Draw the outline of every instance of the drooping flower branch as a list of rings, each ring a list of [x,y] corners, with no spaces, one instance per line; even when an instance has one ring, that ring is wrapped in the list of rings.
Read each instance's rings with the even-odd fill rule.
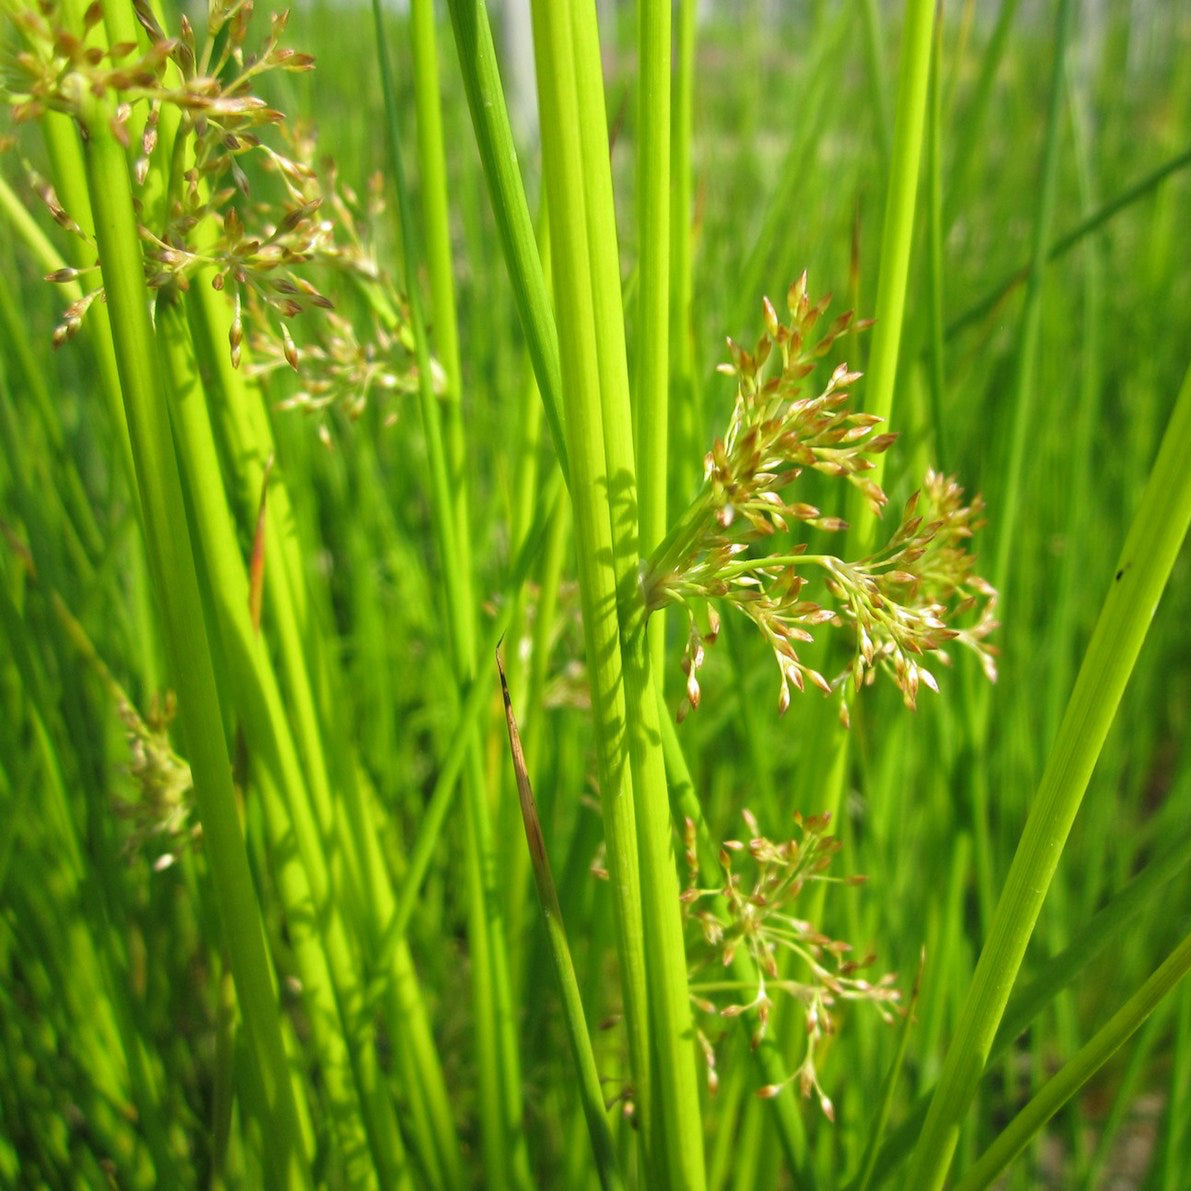
[[[683,665],[688,679],[679,719],[700,702],[697,672],[721,625],[716,602],[728,603],[752,619],[773,650],[780,672],[779,710],[789,707],[791,685],[802,691],[807,680],[826,693],[849,684],[854,693],[879,668],[890,674],[912,708],[920,685],[936,688],[935,678],[921,660],[928,652],[947,664],[946,645],[953,641],[977,652],[990,679],[995,677],[994,651],[986,639],[995,627],[996,592],[974,572],[976,558],[966,550],[967,540],[982,523],[980,498],[964,505],[962,488],[933,470],[904,509],[901,522],[885,548],[851,563],[829,553],[811,553],[803,542],[766,556],[758,545],[801,524],[833,533],[848,528],[842,519],[793,497],[790,491],[806,469],[839,479],[860,491],[870,509],[879,516],[888,499],[868,473],[896,436],[876,431],[881,419],[849,408],[850,389],[861,376],[840,363],[819,393],[806,394],[807,378],[851,323],[850,313],[838,317],[818,339],[811,335],[828,303],[809,301],[805,275],[788,291],[789,323],[782,323],[770,301],[763,302],[765,330],[752,353],[729,341],[731,360],[719,370],[737,379],[737,396],[728,429],[707,454],[703,489],[643,569],[642,584],[647,608],[679,604],[688,616],[689,634]],[[798,651],[825,624],[849,627],[855,639],[852,661],[841,674],[827,677],[806,663]],[[815,577],[823,592],[805,593]]]
[[[700,887],[694,823],[687,822],[686,855],[691,878],[681,898],[692,930],[688,950],[695,964],[691,985],[694,1002],[703,1012],[727,1019],[748,1014],[757,1021],[752,1037],[754,1048],[764,1038],[775,1006],[783,998],[796,1002],[805,1018],[806,1044],[801,1063],[785,1083],[796,1082],[805,1098],[814,1092],[825,1115],[834,1119],[833,1104],[820,1083],[815,1061],[823,1040],[835,1031],[834,1009],[842,1000],[871,1002],[887,1022],[900,998],[892,973],[871,981],[858,974],[875,962],[872,954],[861,960],[849,959],[850,944],[830,939],[792,911],[808,882],[829,881],[854,885],[864,883],[864,877],[832,878],[825,873],[841,843],[827,832],[831,816],[795,817],[796,836],[778,844],[760,835],[756,818],[746,809],[742,813],[750,834],[748,841],[728,840],[721,847],[719,858],[723,879],[718,887]],[[752,957],[756,986],[745,987],[712,973],[728,969],[742,948]],[[700,1040],[714,1090],[714,1047],[701,1031]],[[763,1087],[763,1096],[775,1096],[785,1084]]]

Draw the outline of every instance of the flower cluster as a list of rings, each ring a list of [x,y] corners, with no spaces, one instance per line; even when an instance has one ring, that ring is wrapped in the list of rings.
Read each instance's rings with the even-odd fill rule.
[[[693,928],[688,954],[704,953],[703,968],[728,969],[742,950],[751,958],[756,984],[745,987],[735,980],[691,978],[692,997],[699,1010],[725,1018],[754,1015],[753,1046],[759,1045],[766,1032],[777,994],[798,1003],[805,1018],[806,1046],[800,1065],[784,1083],[764,1087],[760,1095],[775,1096],[785,1084],[796,1081],[804,1098],[814,1092],[824,1113],[833,1119],[833,1105],[820,1083],[815,1060],[824,1040],[835,1031],[833,1009],[839,1001],[868,1001],[888,1022],[900,997],[890,973],[873,982],[857,975],[876,958],[870,955],[860,961],[848,959],[850,945],[830,939],[790,910],[809,882],[838,880],[852,885],[863,883],[864,877],[830,878],[825,873],[841,844],[827,832],[830,816],[794,817],[798,836],[778,844],[760,835],[755,817],[746,809],[743,814],[751,839],[725,841],[718,856],[724,878],[718,888],[700,888],[695,847],[695,825],[687,820],[685,849],[691,878],[682,898],[688,922]],[[699,1039],[708,1062],[712,1090],[715,1086],[714,1050],[702,1032]]]
[[[935,678],[919,659],[929,651],[946,664],[945,644],[954,641],[978,652],[989,678],[995,677],[993,650],[986,639],[995,627],[996,592],[974,573],[975,560],[965,542],[980,525],[980,499],[965,505],[960,487],[934,471],[906,507],[900,525],[885,548],[851,564],[831,554],[810,552],[804,542],[765,555],[755,547],[799,525],[835,533],[847,529],[845,521],[791,497],[790,490],[807,469],[841,480],[858,491],[874,514],[880,515],[888,498],[868,473],[896,436],[877,432],[880,418],[848,408],[850,389],[860,376],[840,363],[817,394],[803,391],[817,364],[851,323],[850,314],[841,315],[817,341],[811,334],[828,303],[808,300],[805,275],[788,292],[789,324],[782,323],[769,300],[764,303],[765,330],[752,353],[729,341],[731,361],[720,369],[737,380],[737,395],[728,430],[707,455],[703,489],[642,570],[643,597],[649,609],[677,603],[687,612],[689,631],[683,667],[688,679],[679,719],[699,703],[698,669],[721,624],[713,600],[728,603],[752,619],[774,652],[780,673],[779,710],[789,707],[791,685],[801,691],[808,680],[827,694],[850,683],[854,692],[879,668],[889,672],[913,708],[920,683],[935,688]],[[813,629],[826,624],[850,627],[856,640],[851,664],[840,674],[827,677],[804,662],[798,648],[814,639]],[[819,588],[805,591],[815,577]]]
[[[138,798],[115,797],[114,812],[133,823],[133,830],[122,846],[126,855],[164,840],[170,849],[157,855],[153,863],[154,871],[162,871],[176,861],[176,851],[200,837],[201,826],[191,822],[193,785],[190,767],[174,750],[167,732],[177,709],[172,691],[161,701],[154,696],[147,717],[142,716],[99,654],[85,630],[57,591],[48,588],[45,593],[64,631],[109,696],[124,727],[131,757],[127,772],[137,790]],[[0,533],[32,585],[40,586],[39,572],[30,549],[4,521],[0,519]]]
[[[914,708],[920,683],[937,692],[937,681],[920,659],[928,651],[945,664],[950,660],[945,646],[952,641],[971,649],[979,658],[988,680],[996,680],[995,650],[985,640],[998,625],[994,617],[997,592],[973,571],[974,559],[966,550],[966,541],[981,524],[982,503],[979,496],[966,506],[962,490],[954,480],[932,470],[927,474],[922,488],[908,500],[899,528],[885,548],[853,565],[829,556],[822,560],[827,589],[837,602],[838,618],[853,627],[857,646],[850,674],[854,688],[871,679],[875,667],[886,669],[902,691],[907,706]]]
[[[280,46],[289,13],[274,14],[264,44],[253,54],[246,47],[253,0],[210,0],[206,35],[201,46],[186,15],[179,17],[179,36],[167,36],[146,0],[134,0],[135,15],[150,39],[150,49],[135,58],[132,43],[102,49],[89,46],[88,31],[101,20],[100,4],[88,8],[81,36],[69,31],[56,3],[17,14],[26,43],[7,94],[19,118],[34,118],[50,108],[80,115],[83,96],[120,92],[111,130],[127,145],[136,139],[140,151],[134,168],[147,284],[156,295],[186,290],[197,276],[231,298],[229,348],[233,365],[240,365],[246,322],[266,368],[281,361],[299,373],[304,387],[288,404],[316,411],[338,402],[357,417],[372,391],[412,391],[417,384],[405,307],[380,270],[361,233],[380,203],[377,192],[367,213],[330,168],[316,169],[314,138],[282,125],[283,115],[253,91],[268,71],[301,72],[313,68],[313,57]],[[346,275],[366,292],[373,315],[368,336],[358,335],[312,278],[320,274]],[[66,310],[54,338],[58,345],[76,333],[88,308],[103,291],[94,287]],[[37,188],[59,224],[83,235],[46,183]],[[322,312],[301,348],[289,326],[297,314]],[[276,179],[274,199],[256,201],[249,174]],[[58,282],[88,279],[98,270],[67,268],[50,275]],[[271,145],[262,134],[277,125],[281,129]]]
[[[131,756],[128,771],[140,797],[115,800],[115,812],[133,823],[133,831],[124,846],[126,853],[163,842],[167,849],[158,854],[153,863],[154,871],[161,871],[175,863],[177,851],[198,837],[201,828],[190,820],[193,806],[191,767],[173,750],[167,731],[176,711],[172,693],[167,695],[164,702],[154,699],[146,720],[117,687],[117,711],[124,725]]]

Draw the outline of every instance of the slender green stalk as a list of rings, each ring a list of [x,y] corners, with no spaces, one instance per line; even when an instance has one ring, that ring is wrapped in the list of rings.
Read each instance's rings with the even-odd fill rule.
[[[483,1140],[490,1178],[511,1185],[524,1185],[529,1179],[525,1134],[522,1128],[520,1065],[509,988],[509,975],[497,891],[492,838],[478,738],[472,738],[466,759],[467,822],[467,895],[473,963],[472,985],[475,1010]],[[469,601],[471,578],[460,573],[458,542],[459,528],[443,440],[440,412],[431,385],[430,355],[418,287],[416,244],[397,131],[397,109],[380,5],[374,0],[373,8],[394,186],[398,201],[406,281],[418,369],[418,395],[427,446],[435,529],[443,572],[449,623],[449,644],[457,682],[462,688],[474,675],[474,611]]]
[[[570,13],[568,4],[535,4],[533,8],[545,186],[550,218],[555,301],[565,405],[564,418],[581,597],[608,860],[614,903],[627,1034],[647,1172],[656,1170],[649,1017],[633,782],[627,759],[625,696],[617,604],[617,579],[610,514],[611,482],[605,450],[598,361],[592,334],[594,321],[583,164],[573,131],[578,123]]]
[[[533,223],[518,167],[515,146],[499,74],[498,63],[484,0],[448,0],[469,108],[517,306],[560,465],[569,486],[569,464],[564,436],[558,339],[535,238]]]
[[[990,1185],[1049,1119],[1076,1095],[1079,1091],[1128,1039],[1191,969],[1191,934],[1183,940],[1144,984],[1113,1016],[1037,1093],[955,1185],[956,1191],[977,1191]]]
[[[673,38],[675,52],[671,112],[672,118],[670,164],[670,272],[669,301],[670,307],[668,356],[670,365],[671,415],[675,458],[697,461],[703,448],[692,322],[693,244],[692,143],[696,63],[696,0],[679,0]]]
[[[868,411],[888,421],[893,409],[903,325],[929,85],[932,37],[935,6],[934,0],[907,0],[904,20],[892,160],[884,211],[874,335],[869,361],[865,404]],[[876,521],[856,491],[850,511],[849,549],[853,558],[868,553],[875,535]],[[875,458],[871,478],[879,484],[883,482],[884,455]]]
[[[238,553],[218,469],[213,435],[180,309],[159,310],[158,321],[168,354],[173,391],[178,394],[174,414],[175,433],[184,455],[183,477],[196,538],[200,542],[222,648],[250,750],[262,771],[262,801],[283,897],[300,960],[303,986],[322,1070],[327,1078],[333,1123],[348,1164],[346,1176],[356,1182],[378,1179],[384,1185],[408,1184],[409,1176],[391,1101],[381,1089],[373,1036],[363,1023],[360,966],[348,936],[344,908],[334,894],[329,868],[335,858],[317,824],[297,748],[287,723],[279,685],[248,619],[248,579]],[[365,1173],[369,1146],[375,1169]]]
[[[411,916],[417,904],[423,882],[440,841],[441,834],[465,760],[468,744],[488,703],[488,684],[477,676],[463,695],[453,731],[431,795],[421,818],[418,835],[409,853],[406,868],[391,916],[383,922],[384,932],[379,951],[381,968],[385,968],[399,939],[403,938]],[[561,495],[561,477],[556,473],[555,479],[543,493],[538,515],[526,538],[512,571],[505,593],[507,597],[522,586],[540,549],[546,528],[556,512]],[[506,597],[488,631],[478,656],[492,655],[506,632],[513,613],[513,601]]]
[[[667,527],[667,481],[669,473],[669,425],[670,341],[669,314],[671,137],[671,5],[650,0],[638,0],[639,54],[637,144],[638,238],[640,250],[635,401],[636,452],[640,506],[640,554],[646,558],[664,537]],[[648,629],[651,664],[660,686],[665,659],[665,617],[658,612]]]
[[[1186,468],[1186,443],[1191,440],[1191,372],[1187,373],[1160,450],[1125,543],[1001,896],[915,1154],[908,1184],[924,1188],[942,1187],[966,1111],[974,1094],[1030,936],[1088,782],[1191,518],[1191,469]]]
[[[543,553],[534,600],[527,585],[519,585],[511,595],[513,605],[508,634],[515,647],[508,655],[508,682],[514,698],[530,711],[525,739],[527,753],[540,765],[546,718],[531,709],[544,709],[545,669],[551,650],[550,638],[556,618],[559,575],[553,569],[561,564],[561,535],[566,538],[568,526],[566,511],[550,497],[555,513],[547,533],[555,548]],[[540,466],[544,412],[541,396],[530,366],[522,391],[514,470],[516,478],[510,515],[510,543],[520,551],[535,525],[535,512],[544,497],[560,490],[552,467],[545,470]],[[517,1000],[524,993],[526,932],[524,928],[530,900],[526,895],[531,868],[528,850],[520,846],[521,822],[518,801],[502,793],[499,811],[498,839],[501,847],[500,863],[505,874],[511,962]],[[540,219],[541,256],[547,268],[549,256],[548,221],[543,207]]]
[[[674,845],[646,620],[639,578],[638,498],[611,171],[603,96],[602,63],[594,3],[578,0],[572,7],[574,81],[584,185],[570,200],[585,202],[595,344],[609,488],[607,494],[618,595],[617,614],[624,668],[628,740],[637,826],[652,1043],[657,1060],[655,1089],[669,1180],[680,1186],[701,1187],[704,1181],[704,1163],[691,1014]],[[664,300],[654,313],[660,319],[666,306]],[[664,467],[665,459],[649,461]]]
[[[85,230],[91,229],[93,218],[86,180],[86,170],[77,132],[68,117],[60,113],[49,112],[42,122],[42,130],[53,169],[53,176],[62,201]],[[130,487],[135,486],[134,471],[124,408],[120,398],[120,381],[106,303],[90,313],[99,316],[92,321],[89,332],[95,353],[100,388],[116,432],[121,451],[121,459]],[[71,262],[80,268],[94,264],[81,242],[76,241],[70,246],[76,250]],[[43,260],[46,244],[37,238],[28,241]]]
[[[195,781],[195,793],[215,892],[242,1011],[267,1100],[266,1140],[273,1177],[291,1185],[307,1185],[310,1173],[281,1037],[278,1004],[237,812],[219,702],[166,407],[154,344],[127,167],[122,149],[109,128],[110,110],[91,97],[82,98],[85,158],[95,218],[97,240],[135,464],[149,557],[164,622],[164,637],[178,694],[179,716]]]
[[[927,205],[927,289],[930,309],[928,355],[930,406],[933,425],[933,466],[946,474],[949,465],[947,421],[944,396],[945,388],[944,283],[945,264],[944,245],[945,231],[943,205],[942,84],[943,20],[941,6],[933,41],[927,135]]]
[[[665,480],[667,472],[669,351],[668,328],[670,257],[671,21],[669,7],[643,0],[638,4],[637,175],[637,221],[640,252],[637,309],[638,344],[635,386],[636,453],[640,493],[641,553],[647,556],[665,535],[667,525]]]
[[[605,1109],[596,1062],[592,1049],[573,961],[526,763],[503,665],[498,654],[497,658],[511,751],[517,783],[520,807],[540,905],[545,922],[551,956],[563,1004],[563,1014],[573,1058],[580,1082],[580,1096],[601,1184],[605,1189],[623,1187]]]
[[[467,606],[473,605],[471,586],[472,564],[466,452],[462,408],[462,375],[447,192],[434,5],[432,0],[413,0],[411,5],[413,52],[412,58],[417,118],[417,154],[426,263],[431,296],[430,321],[438,360],[447,376],[443,400],[443,418],[449,480],[456,522],[454,566],[464,587],[461,596]]]
[[[342,918],[355,943],[377,934],[376,926],[393,912],[393,891],[378,854],[374,825],[377,803],[362,790],[338,698],[332,694],[337,688],[307,588],[300,550],[302,541],[285,476],[275,472],[268,477],[268,512],[264,526],[266,573],[264,592],[269,634],[277,653],[287,724],[301,759],[282,783],[291,796],[309,800],[309,810],[300,805],[293,814],[308,830],[302,841],[308,862],[333,890],[334,915]],[[200,370],[215,398],[210,404],[223,414],[222,427],[239,484],[241,516],[247,519],[277,449],[260,390],[231,365],[227,350],[227,309],[209,283],[190,287],[188,313]],[[459,1184],[460,1158],[454,1124],[444,1110],[445,1086],[438,1056],[429,1048],[424,1007],[407,948],[395,942],[383,966],[386,982],[380,993],[388,1035],[403,1056],[411,1049],[420,1053],[415,1079],[405,1078],[413,1118],[421,1122],[408,1128],[411,1144],[427,1168],[440,1173],[439,1182]],[[381,1149],[381,1170],[394,1170],[401,1164],[383,1156],[393,1144],[389,1111],[374,1090],[373,1135]],[[352,988],[348,1000],[355,1000],[358,960],[341,956],[333,968]]]

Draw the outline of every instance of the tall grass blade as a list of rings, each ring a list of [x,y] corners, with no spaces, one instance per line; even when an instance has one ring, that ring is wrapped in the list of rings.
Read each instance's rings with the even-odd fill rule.
[[[941,1187],[958,1139],[959,1129],[977,1085],[1046,892],[1154,612],[1191,519],[1191,468],[1187,467],[1186,444],[1191,441],[1191,371],[1185,379],[1103,605],[996,910],[917,1148],[909,1177],[913,1186]]]
[[[977,1191],[990,1185],[1054,1114],[1078,1092],[1128,1039],[1191,969],[1191,935],[1187,935],[1146,982],[1080,1050],[1038,1092],[955,1185],[957,1191]]]
[[[564,1021],[580,1086],[579,1091],[600,1182],[606,1190],[623,1187],[611,1134],[607,1120],[597,1067],[586,1023],[581,996],[531,784],[503,664],[498,652],[497,658],[510,745],[520,805],[540,906],[545,923],[551,956],[562,999]]]

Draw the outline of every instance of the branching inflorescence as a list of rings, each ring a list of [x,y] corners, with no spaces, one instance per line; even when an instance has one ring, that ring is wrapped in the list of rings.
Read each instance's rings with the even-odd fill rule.
[[[692,976],[692,998],[703,1012],[729,1018],[750,1014],[757,1020],[752,1045],[759,1045],[767,1030],[776,996],[792,999],[801,1007],[805,1021],[806,1043],[801,1064],[784,1083],[796,1082],[804,1098],[814,1092],[826,1116],[834,1118],[833,1104],[820,1085],[815,1060],[822,1041],[835,1031],[832,1009],[841,1001],[868,1001],[888,1020],[900,996],[891,973],[871,982],[858,974],[875,960],[871,955],[859,961],[849,959],[850,945],[825,937],[814,925],[795,916],[791,909],[809,882],[839,880],[849,884],[862,884],[864,877],[830,878],[825,873],[841,844],[828,833],[829,815],[795,819],[798,836],[778,844],[760,835],[756,820],[748,810],[742,812],[751,839],[725,841],[718,856],[723,878],[719,887],[700,887],[694,824],[687,822],[686,855],[691,878],[682,898],[689,923],[698,930],[688,945],[692,957],[703,951],[702,969],[729,969],[740,951],[748,952],[757,983],[745,988],[736,980]],[[714,1052],[710,1040],[699,1034],[713,1090],[715,1086]],[[760,1089],[763,1096],[777,1095],[785,1083]]]
[[[643,569],[644,598],[651,609],[677,603],[688,613],[689,633],[683,664],[688,680],[679,718],[700,703],[697,672],[721,625],[714,600],[734,606],[754,622],[773,650],[780,671],[779,710],[789,707],[791,685],[802,691],[807,680],[827,694],[838,688],[859,689],[880,668],[891,675],[912,708],[921,684],[936,690],[936,680],[921,660],[928,652],[947,664],[946,646],[953,641],[977,652],[990,679],[995,677],[994,649],[985,640],[995,627],[996,591],[974,572],[975,557],[966,550],[967,540],[982,523],[979,497],[965,506],[962,489],[951,479],[932,471],[904,509],[900,525],[884,549],[851,563],[829,553],[811,553],[804,541],[765,556],[755,547],[799,525],[835,533],[849,528],[843,520],[789,495],[793,485],[807,469],[841,480],[859,491],[874,515],[880,515],[888,498],[868,473],[896,436],[876,431],[881,419],[847,407],[851,388],[861,375],[840,364],[817,395],[803,392],[817,364],[851,324],[851,314],[840,316],[817,340],[811,336],[830,299],[809,301],[805,274],[788,291],[789,324],[784,324],[767,298],[764,303],[765,330],[752,353],[729,340],[731,360],[719,369],[737,380],[737,396],[728,429],[707,454],[703,489]],[[813,629],[826,624],[850,628],[855,642],[850,665],[830,679],[803,661],[798,648],[814,640]],[[824,592],[810,599],[805,590],[816,575]]]

